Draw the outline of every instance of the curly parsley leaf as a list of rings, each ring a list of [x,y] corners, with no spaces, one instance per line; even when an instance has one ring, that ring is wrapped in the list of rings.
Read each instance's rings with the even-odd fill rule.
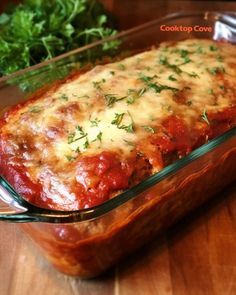
[[[109,26],[109,19],[103,7],[98,1],[80,0],[69,0],[65,1],[57,0],[48,1],[42,0],[25,0],[20,4],[14,7],[7,13],[0,14],[0,76],[11,74],[13,72],[52,58],[63,53],[109,36],[113,35],[117,32]],[[102,50],[116,49],[118,45],[117,40],[104,43]]]

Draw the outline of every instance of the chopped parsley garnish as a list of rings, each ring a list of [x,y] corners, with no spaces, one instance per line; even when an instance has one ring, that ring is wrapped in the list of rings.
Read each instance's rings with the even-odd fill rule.
[[[29,108],[29,112],[34,113],[38,113],[42,111],[42,108],[38,106],[32,106]]]
[[[107,81],[104,79],[100,80],[102,81],[93,81],[93,85],[95,89],[100,90],[101,90],[101,85]]]
[[[187,56],[189,53],[189,51],[184,49],[179,49],[179,52],[182,58],[188,57]]]
[[[161,104],[163,110],[168,111],[166,112],[171,112],[172,108],[171,105],[165,104]]]
[[[125,139],[122,140],[128,145],[131,146],[133,146],[134,148],[135,144],[135,143],[131,141],[129,141]]]
[[[220,85],[219,88],[223,90],[225,90],[225,86],[224,85]]]
[[[178,65],[170,64],[168,61],[167,57],[161,56],[159,62],[162,65],[164,65],[169,68],[173,70],[176,74],[180,75],[183,71],[180,69]]]
[[[146,131],[154,134],[156,131],[153,127],[145,125],[142,125],[144,126],[140,126]]]
[[[214,45],[210,45],[209,47],[210,51],[217,51],[219,49]]]
[[[123,71],[124,70],[126,69],[125,65],[123,64],[118,64],[118,68]]]
[[[117,128],[122,129],[123,129],[127,132],[130,133],[134,133],[133,123],[128,124],[130,125],[123,125]]]
[[[213,89],[208,89],[207,92],[209,94],[213,94],[213,92],[214,94]]]
[[[172,75],[171,75],[167,78],[172,81],[177,81],[177,79]]]
[[[80,131],[79,132],[79,136],[77,138],[76,133],[77,132],[73,132],[68,135],[68,144],[70,144],[79,140],[87,136],[87,133],[84,132],[81,126],[78,125],[76,128],[76,130]]]
[[[104,95],[106,102],[106,103],[108,107],[112,107],[114,104],[115,103],[122,100],[126,98],[127,96],[122,97],[118,98],[115,94],[106,94]]]
[[[179,90],[179,89],[172,87],[171,87],[167,85],[163,85],[156,82],[154,83],[152,80],[157,77],[156,75],[152,76],[147,76],[142,73],[140,73],[139,78],[142,81],[146,84],[149,89],[153,89],[156,93],[159,93],[164,90],[170,90],[174,91],[174,92]]]
[[[66,94],[62,94],[59,98],[63,100],[68,101],[68,96]]]
[[[66,155],[67,160],[70,162],[75,160],[77,158],[69,155]]]
[[[224,67],[213,67],[211,68],[207,68],[207,71],[213,75],[215,75],[219,73],[225,73],[225,71]]]
[[[196,53],[199,53],[203,54],[204,52],[203,48],[200,46],[196,49]]]
[[[79,147],[77,147],[75,151],[76,153],[80,153],[81,152]]]
[[[87,95],[83,95],[79,96],[75,94],[73,94],[71,95],[79,99],[80,98],[89,98],[89,96]]]
[[[115,113],[115,117],[114,120],[112,120],[111,124],[116,125],[118,129],[123,129],[127,132],[130,133],[134,133],[134,128],[132,119],[129,113],[128,114],[131,119],[131,123],[127,125],[121,125],[122,122],[124,117],[125,113],[119,113],[121,114]]]
[[[138,92],[138,96],[140,97],[146,92],[146,88],[141,88]]]
[[[91,127],[98,127],[98,123],[102,121],[97,118],[93,119],[95,120],[90,120],[91,124]]]
[[[87,149],[89,146],[88,138],[86,138],[86,140],[83,145],[84,149]]]
[[[126,99],[127,104],[132,104],[146,92],[146,88],[142,88],[138,90],[134,89],[128,89],[127,94],[127,101]]]
[[[97,136],[97,140],[101,142],[102,140],[102,133],[101,130]]]
[[[168,64],[167,57],[163,56],[161,56],[159,60],[159,64],[163,65],[167,65]]]
[[[179,74],[184,73],[190,76],[191,77],[200,77],[195,73],[189,73],[185,71],[183,71],[180,67],[180,66],[190,62],[192,61],[187,57],[185,57],[185,59],[184,63],[178,65],[172,64],[169,63],[167,59],[167,57],[161,56],[159,62],[162,65],[167,66],[165,67],[172,69],[177,75],[181,75]]]
[[[194,72],[190,73],[188,73],[189,76],[195,78],[200,78],[198,74]]]
[[[125,114],[126,113],[119,113],[121,114],[115,113],[115,117],[114,120],[110,123],[113,124],[114,124],[118,126],[120,125],[122,121]]]
[[[115,71],[110,71],[110,73],[113,77],[115,75]]]
[[[181,65],[187,64],[188,63],[192,61],[187,55],[185,58],[184,56],[184,61]]]
[[[201,115],[202,120],[205,121],[209,126],[210,124],[208,117],[207,112],[207,111],[205,108],[203,112]]]
[[[225,59],[221,56],[217,56],[217,61],[219,62],[223,62],[224,60]]]

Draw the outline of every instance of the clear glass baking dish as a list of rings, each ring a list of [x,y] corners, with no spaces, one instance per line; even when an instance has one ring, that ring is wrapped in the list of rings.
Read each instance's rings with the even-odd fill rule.
[[[98,206],[78,211],[57,211],[42,209],[28,203],[0,176],[0,220],[24,223],[22,227],[43,250],[45,255],[58,270],[70,275],[76,275],[84,278],[93,277],[101,273],[121,258],[147,242],[155,235],[169,226],[184,215],[200,205],[221,189],[236,180],[236,127],[206,144],[125,192]],[[12,105],[27,99],[29,95],[29,90],[46,87],[51,83],[73,72],[93,63],[97,64],[131,55],[167,40],[182,40],[188,38],[205,38],[217,40],[225,40],[232,43],[236,43],[236,13],[198,12],[179,13],[173,14],[121,33],[116,36],[60,56],[42,64],[20,71],[10,76],[0,78],[0,113]],[[191,32],[184,31],[176,33],[161,31],[160,26],[164,24],[168,26],[180,25],[193,28]],[[197,30],[196,26],[213,28],[207,32]],[[110,51],[109,46],[110,42],[117,44],[117,49]],[[103,51],[106,57],[98,58]]]

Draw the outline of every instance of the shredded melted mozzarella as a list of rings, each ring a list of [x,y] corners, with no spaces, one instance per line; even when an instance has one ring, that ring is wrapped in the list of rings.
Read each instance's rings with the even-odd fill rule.
[[[122,61],[99,66],[62,84],[55,90],[46,92],[38,99],[27,104],[17,112],[8,117],[8,123],[3,127],[3,131],[11,135],[18,140],[24,140],[28,146],[33,146],[29,154],[25,153],[25,163],[33,177],[37,178],[45,166],[62,171],[66,164],[83,155],[95,154],[104,150],[116,150],[125,157],[132,150],[136,143],[146,136],[148,132],[155,132],[152,126],[160,125],[164,118],[172,114],[182,117],[191,130],[192,125],[204,110],[220,109],[230,105],[232,100],[232,94],[216,76],[221,72],[228,85],[234,85],[236,76],[236,53],[235,46],[207,40],[186,40],[178,43],[164,43],[158,48],[127,58]],[[75,173],[71,170],[71,176]]]

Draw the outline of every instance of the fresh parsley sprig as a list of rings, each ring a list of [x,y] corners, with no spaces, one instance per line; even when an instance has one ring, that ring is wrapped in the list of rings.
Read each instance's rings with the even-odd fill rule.
[[[121,125],[124,117],[125,115],[125,113],[115,113],[115,117],[112,121],[111,124],[116,125],[118,129],[123,129],[128,133],[134,133],[134,123],[131,116],[129,112],[127,112],[127,114],[130,118],[131,119],[131,123],[127,125]]]
[[[68,140],[68,144],[70,144],[82,139],[86,137],[87,137],[88,134],[84,132],[83,128],[82,127],[78,125],[76,128],[76,131],[79,131],[79,136],[75,136],[77,135],[77,132],[73,132],[69,134],[67,140]]]
[[[203,112],[201,115],[201,119],[207,123],[209,126],[210,124],[210,122],[208,116],[207,111],[205,108]]]
[[[153,80],[159,76],[153,75],[155,76],[147,76],[142,73],[139,74],[139,79],[144,82],[149,89],[153,89],[156,93],[159,93],[164,90],[170,90],[175,92],[179,90],[177,88],[166,85],[159,84],[158,82],[154,82]]]
[[[105,100],[106,100],[106,104],[108,107],[112,107],[115,103],[122,100],[126,98],[128,96],[121,97],[117,97],[116,94],[104,94]]]
[[[59,0],[53,0],[49,1],[41,0],[23,0],[21,4],[13,7],[8,13],[4,13],[0,15],[0,57],[0,75],[7,75],[16,71],[52,58],[53,57],[69,51],[105,37],[113,35],[117,32],[108,25],[108,16],[104,8],[98,1],[82,0],[69,0],[65,1]],[[114,40],[114,41],[104,43],[103,50],[116,49],[119,44]]]

